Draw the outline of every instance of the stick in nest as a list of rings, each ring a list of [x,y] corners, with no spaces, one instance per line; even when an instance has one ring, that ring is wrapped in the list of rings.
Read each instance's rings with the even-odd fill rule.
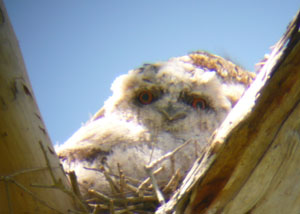
[[[154,176],[152,172],[153,168],[163,161],[167,159],[167,158],[171,158],[176,153],[192,141],[191,139],[189,140],[188,140],[183,144],[179,146],[172,151],[168,153],[167,153],[157,160],[152,162],[144,167],[147,173],[150,178],[153,185],[154,190],[160,204],[163,205],[165,202],[164,196],[163,195],[159,188],[158,183]]]
[[[106,210],[113,214],[120,213],[130,213],[132,212],[139,213],[137,210],[149,205],[149,203],[157,204],[157,200],[161,204],[165,204],[165,201],[163,193],[171,193],[175,191],[178,186],[179,182],[182,177],[178,168],[175,173],[175,167],[172,171],[173,176],[168,183],[161,192],[156,179],[155,176],[163,170],[162,166],[157,169],[153,171],[155,167],[165,160],[170,158],[171,163],[174,162],[174,155],[193,140],[188,140],[183,144],[179,146],[172,151],[159,158],[158,160],[152,162],[144,167],[149,177],[142,181],[132,180],[127,178],[124,174],[121,166],[118,163],[118,174],[114,175],[107,167],[101,166],[99,169],[95,168],[89,168],[85,167],[85,169],[99,171],[97,172],[103,173],[111,188],[113,195],[112,197],[106,195],[93,189],[89,189],[89,193],[97,198],[88,200],[87,202],[89,206],[94,208],[94,213],[96,213],[100,210]],[[150,184],[150,180],[152,184],[152,187],[147,189],[146,186]],[[141,183],[137,186],[136,188],[137,183]]]

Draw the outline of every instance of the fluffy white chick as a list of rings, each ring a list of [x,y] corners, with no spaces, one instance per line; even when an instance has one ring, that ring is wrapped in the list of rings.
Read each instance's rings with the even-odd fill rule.
[[[186,56],[173,58],[165,62],[145,65],[117,78],[112,85],[113,94],[105,103],[102,109],[98,112],[66,142],[56,149],[66,171],[74,170],[76,174],[83,194],[88,198],[87,189],[94,189],[107,195],[116,194],[104,175],[104,170],[113,178],[117,179],[121,170],[129,184],[136,187],[147,177],[144,166],[173,150],[187,141],[192,141],[171,158],[164,161],[159,165],[163,167],[162,171],[156,175],[159,186],[163,188],[177,170],[184,176],[196,159],[208,145],[208,139],[224,119],[255,76],[254,74],[243,70],[229,61],[217,56],[203,52],[196,52]],[[124,192],[131,196],[134,192],[128,189]]]

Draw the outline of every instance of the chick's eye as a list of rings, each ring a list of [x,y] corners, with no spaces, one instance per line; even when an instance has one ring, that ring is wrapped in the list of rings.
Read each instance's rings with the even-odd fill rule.
[[[203,110],[207,108],[207,105],[205,100],[201,98],[193,98],[192,102],[191,104],[194,109],[199,109]]]
[[[145,105],[149,104],[153,102],[153,94],[149,91],[142,91],[138,96],[138,100],[141,104]]]

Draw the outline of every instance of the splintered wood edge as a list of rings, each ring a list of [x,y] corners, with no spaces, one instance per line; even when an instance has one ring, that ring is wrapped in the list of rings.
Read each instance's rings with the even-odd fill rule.
[[[158,209],[157,213],[205,213],[213,204],[218,198],[218,207],[221,210],[241,187],[263,154],[268,148],[272,142],[276,132],[291,112],[297,101],[300,95],[299,89],[300,81],[299,59],[300,47],[299,37],[300,15],[299,11],[288,27],[286,32],[273,48],[271,55],[253,83],[225,120],[213,137],[210,150],[199,160],[195,164],[185,179],[181,187],[174,195],[168,203]],[[253,147],[252,152],[252,160],[244,168],[243,173],[239,179],[234,185],[230,186],[230,190],[224,190],[225,185],[227,184],[239,163],[243,155],[249,146]]]

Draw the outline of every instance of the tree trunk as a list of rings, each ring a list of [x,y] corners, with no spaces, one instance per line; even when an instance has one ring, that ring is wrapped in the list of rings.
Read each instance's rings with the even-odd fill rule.
[[[300,214],[300,208],[300,73],[300,12],[296,16],[289,26],[286,33],[275,46],[270,57],[249,89],[230,113],[213,138],[210,150],[206,153],[204,157],[195,164],[180,189],[167,204],[159,209],[157,213],[213,214],[217,213],[232,214],[260,214]]]
[[[68,210],[76,210],[73,194],[69,189],[69,183],[61,167],[49,138],[38,108],[35,99],[25,68],[19,46],[8,17],[2,0],[0,0],[0,213],[41,213],[45,214],[50,213],[68,213]]]

